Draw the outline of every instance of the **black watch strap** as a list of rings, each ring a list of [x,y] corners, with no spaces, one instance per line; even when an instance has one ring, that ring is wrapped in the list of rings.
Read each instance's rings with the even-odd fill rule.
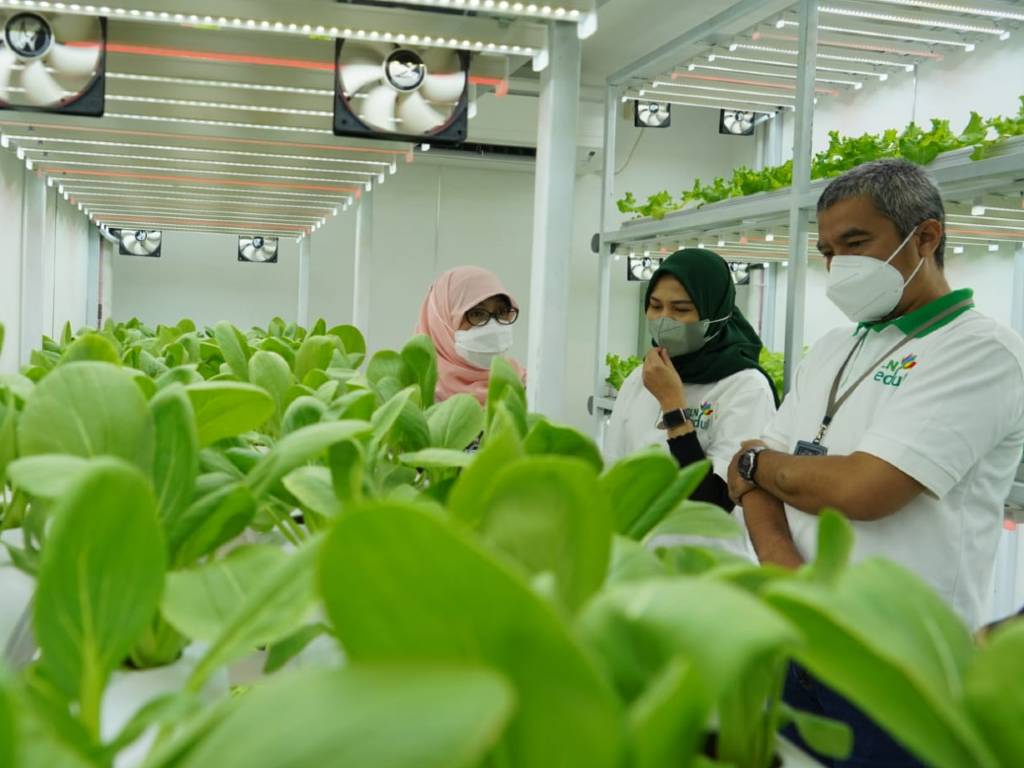
[[[659,429],[671,430],[682,426],[688,422],[688,418],[682,409],[677,409],[663,413],[662,418],[658,426]]]
[[[759,454],[768,449],[764,446],[758,446],[748,449],[742,456],[738,467],[741,477],[748,482],[756,485],[755,479],[757,468]]]

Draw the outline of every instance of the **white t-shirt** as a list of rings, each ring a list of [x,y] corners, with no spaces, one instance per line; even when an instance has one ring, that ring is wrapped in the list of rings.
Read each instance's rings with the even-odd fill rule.
[[[727,481],[730,462],[740,448],[741,443],[761,433],[775,414],[775,403],[769,382],[760,371],[747,369],[710,384],[685,384],[688,406],[685,412],[695,427],[698,440],[716,475]],[[618,395],[606,433],[605,454],[607,461],[613,462],[646,448],[659,446],[670,455],[666,432],[657,428],[662,416],[662,410],[656,399],[642,384],[642,367],[636,369],[625,381]],[[744,535],[742,540],[706,539],[701,537],[675,536],[658,537],[648,546],[677,546],[684,544],[713,547],[757,561],[749,536]],[[742,509],[736,508],[732,514],[743,525]]]
[[[925,580],[974,628],[983,623],[1003,517],[1003,510],[1024,446],[1024,341],[1015,333],[971,309],[944,326],[911,341],[881,363],[840,408],[822,442],[831,456],[870,453],[909,475],[927,489],[899,511],[878,521],[851,521],[856,532],[853,561],[877,555],[899,563]],[[812,441],[819,430],[834,377],[860,337],[867,336],[845,371],[839,394],[906,334],[892,323],[880,330],[836,329],[816,344],[798,368],[793,387],[764,437],[774,449],[792,453],[798,440]],[[818,518],[787,506],[786,515],[797,548],[806,559],[815,557]]]

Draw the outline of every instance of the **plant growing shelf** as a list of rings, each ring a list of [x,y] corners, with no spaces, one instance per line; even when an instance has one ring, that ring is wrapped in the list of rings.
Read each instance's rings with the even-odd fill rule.
[[[831,179],[820,179],[812,182],[806,195],[795,201],[791,188],[728,199],[696,208],[669,213],[662,220],[646,219],[625,222],[619,229],[604,232],[601,239],[615,249],[657,240],[693,236],[706,231],[733,228],[753,228],[784,225],[793,206],[812,208]],[[981,160],[972,160],[970,147],[941,154],[927,168],[947,199],[969,198],[993,192],[1024,188],[1024,135],[1009,139],[990,150],[988,156]]]

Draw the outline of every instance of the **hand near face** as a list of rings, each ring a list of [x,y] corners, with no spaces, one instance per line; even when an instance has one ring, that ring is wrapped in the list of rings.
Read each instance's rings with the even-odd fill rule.
[[[662,348],[654,348],[646,356],[643,368],[643,382],[645,387],[658,401],[663,412],[686,408],[687,403],[685,389],[682,380],[672,364],[667,352]]]

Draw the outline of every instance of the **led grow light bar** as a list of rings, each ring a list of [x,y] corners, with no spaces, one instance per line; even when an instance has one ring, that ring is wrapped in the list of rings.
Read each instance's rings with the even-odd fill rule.
[[[116,6],[55,2],[47,0],[0,0],[0,8],[37,10],[89,16],[106,16],[110,19],[282,34],[294,36],[339,38],[377,42],[407,43],[412,45],[474,51],[482,54],[517,55],[536,57],[535,66],[546,65],[546,53],[542,42],[543,28],[538,25],[512,28],[505,35],[515,37],[517,42],[511,44],[504,39],[484,37],[496,29],[493,23],[472,19],[460,19],[460,30],[471,29],[470,37],[456,38],[441,34],[445,28],[443,19],[433,18],[428,25],[436,34],[426,34],[369,28],[370,24],[390,21],[389,16],[371,8],[349,11],[347,18],[357,18],[368,23],[361,26],[343,27],[279,20],[218,16]]]
[[[209,166],[265,169],[270,171],[279,170],[349,176],[362,176],[381,180],[385,175],[380,171],[371,171],[347,169],[341,170],[322,168],[312,168],[301,166],[287,166],[228,161],[221,161],[192,158],[179,158],[163,156],[74,151],[70,150],[56,150],[39,147],[22,147],[24,153],[44,153],[47,158],[55,156],[90,157],[109,159],[136,160],[150,162],[160,162],[176,164],[195,164]],[[365,179],[342,178],[341,181],[351,181],[357,183],[365,183]],[[42,165],[47,164],[45,159],[36,158],[36,162]],[[71,164],[81,164],[76,162]]]
[[[160,194],[152,196],[152,199],[171,203],[193,203],[205,205],[221,205],[246,209],[251,208],[288,209],[293,210],[297,213],[308,213],[323,216],[325,212],[332,212],[337,204],[316,206],[311,203],[302,205],[275,202],[271,203],[232,198],[195,196],[184,197]],[[123,205],[122,201],[126,200],[139,201],[139,194],[113,194],[102,192],[90,192],[67,190],[67,194],[74,199],[85,202],[89,202],[93,205],[103,204],[108,201]]]
[[[202,169],[202,173],[212,176],[220,176],[234,178],[244,178],[291,181],[314,182],[347,183],[365,185],[368,190],[372,188],[372,182],[365,179],[327,179],[315,177],[239,172],[218,171]],[[40,159],[35,162],[41,167],[49,168],[49,173],[71,172],[69,168],[65,170],[64,166],[135,171],[174,171],[178,170],[187,171],[191,169],[179,169],[172,167],[129,164],[87,162],[59,160],[60,168],[50,168],[54,164],[44,159]]]
[[[319,89],[241,82],[149,75],[131,73],[106,71],[107,80],[119,80],[133,82],[180,85],[193,87],[243,90],[273,93],[281,93],[322,97],[333,97],[335,91],[326,89]]]
[[[942,54],[929,50],[920,50],[892,47],[881,43],[861,42],[855,43],[841,39],[829,38],[819,38],[819,46],[836,48],[905,57],[909,57],[939,61],[944,58]],[[790,43],[799,42],[796,36],[766,31],[758,30],[752,33],[751,38],[755,42],[761,40],[775,40]]]
[[[658,80],[653,81],[654,88],[690,89],[697,90],[715,92],[722,92],[783,99],[790,100],[795,100],[795,95],[791,93],[772,93],[761,91],[752,91],[741,89],[728,88],[719,86],[708,86],[685,83],[677,83]]]
[[[841,27],[819,24],[817,29],[826,31],[852,35],[913,42],[925,43],[931,45],[941,45],[961,48],[967,52],[973,52],[976,47],[974,43],[941,38],[931,38],[915,35],[891,33],[875,30],[860,29],[851,27]],[[799,22],[787,19],[780,19],[776,24],[776,28],[781,29],[787,27],[799,27]]]
[[[1020,21],[1024,21],[1024,12],[1016,12],[1010,9],[974,6],[967,4],[940,2],[932,0],[875,0],[875,2],[906,7],[918,7],[930,10],[944,11],[961,14]]]
[[[120,191],[126,188],[142,188],[148,190],[156,190],[216,192],[220,191],[239,194],[240,190],[235,186],[220,186],[213,184],[200,186],[187,184],[128,181],[113,182],[105,178],[94,179],[76,178],[59,180],[62,188],[74,193],[80,193],[84,190],[99,191]],[[357,195],[342,193],[335,197],[324,197],[301,192],[285,191],[275,186],[273,189],[264,190],[258,188],[246,189],[245,194],[254,196],[269,195],[276,199],[281,196],[290,200],[325,203],[332,206],[349,201]]]
[[[687,65],[687,71],[701,70],[722,72],[792,80],[797,80],[797,74],[763,72],[763,71],[703,64],[691,63]],[[816,77],[814,82],[852,87],[855,91],[863,87],[863,81],[854,81]],[[834,95],[834,91],[822,88],[815,88],[816,92]],[[683,75],[680,73],[673,73],[673,78]],[[780,87],[769,84],[763,84],[767,87]]]
[[[851,18],[859,18],[890,23],[950,30],[954,31],[994,35],[1004,39],[1009,38],[1009,32],[992,25],[983,25],[938,18],[924,18],[853,8],[824,5],[819,5],[818,10],[820,14],[841,16]]]
[[[366,166],[375,168],[374,175],[381,172],[386,168],[393,175],[397,169],[394,163],[383,161],[356,160],[315,156],[248,152],[237,150],[185,147],[169,145],[155,145],[80,139],[68,139],[28,135],[7,134],[9,140],[17,142],[34,142],[54,144],[65,144],[158,151],[167,151],[247,157],[310,161],[349,165]]]
[[[778,67],[797,68],[798,64],[794,62],[770,60],[736,56],[730,54],[712,53],[706,57],[709,63],[719,60],[732,61]],[[888,73],[880,73],[854,69],[823,66],[819,64],[815,68],[820,71],[854,75],[865,77],[874,77],[883,82],[888,79]]]
[[[897,62],[864,57],[829,54],[818,52],[815,58],[833,61],[839,61],[905,70],[909,72],[914,70],[914,65]],[[734,42],[728,46],[728,51],[743,50],[748,50],[766,53],[773,53],[796,57],[800,53],[796,50],[755,44]]]
[[[132,207],[95,205],[96,210],[102,210],[104,215],[110,216],[119,215],[136,215],[143,216],[168,214],[177,216],[200,215],[208,215],[213,214],[225,220],[236,220],[251,221],[257,218],[262,222],[270,224],[311,224],[322,220],[323,216],[276,216],[244,211],[215,210],[196,208],[166,208],[146,207],[136,208]]]

